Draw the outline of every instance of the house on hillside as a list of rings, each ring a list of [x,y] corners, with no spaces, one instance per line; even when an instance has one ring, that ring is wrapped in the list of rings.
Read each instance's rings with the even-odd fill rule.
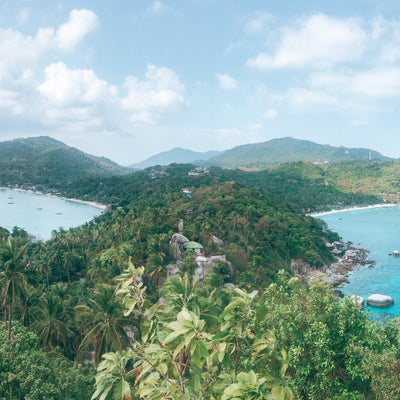
[[[193,241],[188,241],[183,243],[183,248],[185,251],[190,250],[196,251],[194,252],[199,255],[203,252],[203,247],[200,243]]]
[[[208,168],[202,167],[197,167],[192,170],[191,169],[188,173],[189,176],[201,176],[208,175],[210,172]]]

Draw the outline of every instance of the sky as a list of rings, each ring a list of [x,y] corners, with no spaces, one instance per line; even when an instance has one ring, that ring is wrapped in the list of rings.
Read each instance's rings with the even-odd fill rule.
[[[396,0],[337,0],[333,1],[295,0],[94,0],[65,1],[48,0],[1,0],[0,6],[0,140],[47,135],[91,154],[107,157],[123,165],[139,162],[157,153],[179,147],[197,151],[224,150],[242,144],[262,142],[286,136],[337,146],[372,148],[387,156],[400,158],[400,2]]]

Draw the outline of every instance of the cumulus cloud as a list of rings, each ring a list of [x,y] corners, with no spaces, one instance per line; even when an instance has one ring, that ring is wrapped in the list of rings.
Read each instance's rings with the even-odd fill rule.
[[[51,64],[45,68],[45,81],[37,88],[41,95],[54,104],[63,105],[81,103],[94,103],[116,93],[116,89],[108,85],[105,81],[98,78],[92,69],[77,69],[75,70],[69,69],[64,63],[60,62]]]
[[[130,76],[126,79],[124,87],[127,94],[121,98],[121,105],[123,109],[129,112],[131,120],[137,122],[155,123],[165,112],[176,109],[184,105],[184,86],[180,81],[179,76],[172,70],[165,67],[158,67],[152,64],[148,64],[145,76],[145,80],[141,80],[134,76]]]
[[[247,65],[256,69],[297,68],[311,67],[316,68],[324,68],[328,66],[356,60],[360,58],[364,53],[367,42],[367,35],[359,21],[352,19],[341,19],[321,14],[316,14],[299,22],[294,26],[283,27],[276,50],[269,52],[261,52],[256,56],[248,60]]]
[[[54,38],[58,47],[63,50],[69,50],[73,48],[89,33],[95,30],[98,26],[98,20],[96,14],[89,10],[83,9],[79,10],[75,9],[71,11],[68,21],[59,27],[55,34]]]
[[[238,82],[228,74],[216,74],[215,76],[217,79],[219,83],[219,85],[222,89],[229,90],[237,89],[238,85]]]

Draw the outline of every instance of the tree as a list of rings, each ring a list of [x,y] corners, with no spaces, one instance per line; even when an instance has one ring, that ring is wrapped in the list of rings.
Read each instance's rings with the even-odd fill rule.
[[[70,338],[73,336],[72,327],[72,316],[65,308],[62,299],[58,296],[50,292],[43,294],[38,305],[34,311],[35,320],[30,327],[37,333],[42,346],[48,349],[54,348],[58,346],[65,346]]]
[[[123,315],[124,309],[121,299],[116,296],[115,287],[103,284],[96,287],[96,293],[93,298],[83,305],[76,306],[76,318],[81,327],[88,326],[89,328],[85,330],[85,335],[79,347],[80,351],[85,350],[89,348],[94,350],[94,358],[97,365],[102,355],[112,349],[116,350],[122,350],[128,342],[127,334],[123,328],[129,324],[129,319],[124,319]]]
[[[18,239],[10,237],[5,242],[0,243],[0,278],[2,305],[5,317],[6,325],[5,325],[8,330],[8,339],[11,339],[12,317],[17,300],[22,299],[26,289],[27,284],[26,269],[26,251],[28,244],[27,242],[21,245]]]

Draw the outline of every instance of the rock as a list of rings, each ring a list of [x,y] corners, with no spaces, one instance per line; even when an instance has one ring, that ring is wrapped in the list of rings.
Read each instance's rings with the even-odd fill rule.
[[[180,270],[178,265],[176,264],[168,264],[166,268],[168,278],[169,277],[174,276],[178,274],[179,274]]]
[[[174,259],[176,262],[180,261],[180,263],[183,259],[182,255],[183,251],[183,243],[187,242],[188,240],[184,235],[177,233],[175,233],[172,237],[170,241],[170,254]]]
[[[224,242],[220,239],[217,237],[213,235],[211,239],[213,243],[217,244],[219,247],[223,247],[224,246]]]
[[[178,226],[178,230],[179,234],[182,234],[183,232],[184,224],[183,219],[180,219],[179,222]]]
[[[217,265],[219,261],[226,262],[226,256],[224,255],[220,255],[216,256],[212,256],[208,258],[201,256],[196,257],[196,261],[197,267],[194,273],[201,279],[205,279],[204,278],[207,274],[211,268]]]
[[[370,306],[383,308],[390,307],[394,302],[394,301],[390,296],[379,294],[373,294],[367,298],[367,302]]]
[[[353,301],[353,303],[358,305],[362,308],[366,307],[365,306],[365,299],[362,297],[357,295],[353,295],[349,298]]]
[[[333,291],[336,297],[337,296],[338,298],[342,298],[344,297],[344,293],[339,289],[334,289]]]

